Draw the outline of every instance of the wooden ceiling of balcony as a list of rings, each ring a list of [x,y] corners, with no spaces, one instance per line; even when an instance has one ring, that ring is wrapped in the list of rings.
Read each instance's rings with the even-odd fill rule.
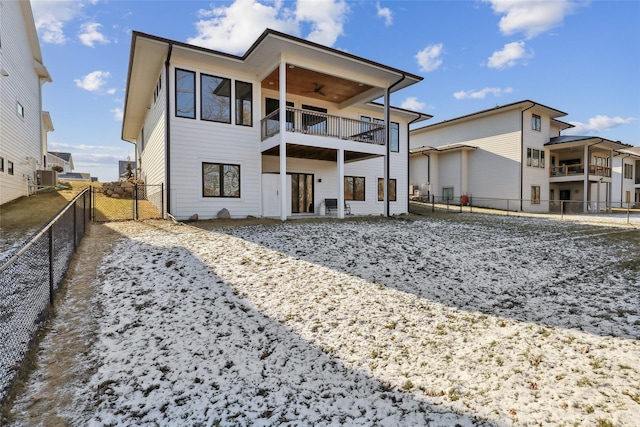
[[[341,103],[372,88],[372,86],[333,76],[319,72],[295,66],[289,66],[287,69],[287,92],[293,94],[329,102],[337,103]],[[275,68],[262,82],[262,88],[266,89],[279,90],[279,69]]]
[[[335,162],[337,161],[337,150],[328,148],[307,146],[295,144],[287,144],[286,150],[287,154],[287,157],[320,160]],[[363,160],[370,158],[379,157],[374,154],[350,151],[345,151],[345,163]],[[279,146],[276,146],[262,153],[264,155],[279,156]]]

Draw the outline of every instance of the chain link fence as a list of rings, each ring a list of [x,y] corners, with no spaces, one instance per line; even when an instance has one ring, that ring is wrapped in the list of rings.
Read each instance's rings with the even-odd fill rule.
[[[62,282],[72,256],[84,235],[91,217],[91,192],[87,188],[72,200],[56,217],[35,234],[33,238],[8,259],[0,268],[0,403],[4,403],[10,388],[17,376],[24,358],[44,321],[47,313]]]
[[[560,219],[574,219],[586,215],[595,219],[599,218],[604,222],[609,219],[613,222],[640,225],[640,204],[623,202],[612,203],[603,201],[545,200],[487,198],[471,196],[451,197],[447,198],[432,195],[420,197],[411,197],[410,212],[422,214],[432,212],[443,212],[454,213],[458,212],[479,213],[489,213],[507,215],[517,215],[536,214],[560,217]]]
[[[120,183],[111,183],[100,186],[92,186],[91,190],[93,194],[93,221],[100,222],[124,220],[164,219],[165,205],[164,184],[153,185],[137,184],[125,181]]]

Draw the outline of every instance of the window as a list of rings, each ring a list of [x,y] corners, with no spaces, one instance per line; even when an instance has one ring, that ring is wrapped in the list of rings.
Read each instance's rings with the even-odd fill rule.
[[[604,157],[594,156],[594,163],[596,166],[600,166],[607,167],[608,165],[608,158]]]
[[[452,187],[443,187],[442,192],[442,199],[445,201],[453,200],[454,188]]]
[[[0,157],[0,172],[4,172],[4,158]]]
[[[388,195],[389,201],[396,201],[396,179],[389,179],[388,184],[389,188],[388,189]],[[384,187],[384,178],[378,178],[378,201],[384,201],[384,195],[383,191]]]
[[[176,117],[196,119],[195,104],[195,72],[178,69],[176,69],[176,96],[175,104],[176,112]]]
[[[531,204],[540,204],[540,186],[531,186]]]
[[[365,201],[365,177],[344,176],[344,196],[345,200]]]
[[[11,161],[7,161],[8,174],[10,175],[14,175],[14,163]]]
[[[395,122],[390,122],[390,152],[399,152],[399,123]],[[366,116],[361,116],[361,121],[366,122],[370,122],[381,125],[384,125],[384,120],[370,117]],[[361,132],[365,132],[370,131],[373,129],[370,125],[364,124],[361,127]],[[376,141],[381,141],[385,138],[382,135],[378,135],[372,138]]]
[[[161,92],[162,84],[162,75],[160,75],[155,87],[154,94],[154,103],[156,103],[159,96]]]
[[[24,118],[24,108],[20,102],[17,102],[16,109],[16,111],[17,115],[23,118]]]
[[[544,150],[533,149],[531,148],[527,148],[527,166],[535,167],[540,168],[545,168],[545,157]]]
[[[624,178],[627,179],[633,179],[633,165],[629,164],[624,164]]]
[[[235,81],[236,117],[236,125],[252,126],[252,85],[253,84],[239,81]]]
[[[240,198],[240,166],[231,164],[209,163],[202,163],[203,189],[203,197],[219,197]]]
[[[231,123],[231,113],[230,109],[231,91],[231,83],[230,79],[203,74],[201,74],[201,119],[203,120],[226,123]]]
[[[541,116],[534,114],[532,116],[532,130],[537,131],[541,131]]]
[[[631,192],[629,191],[625,191],[625,201],[626,203],[630,203],[631,197]]]

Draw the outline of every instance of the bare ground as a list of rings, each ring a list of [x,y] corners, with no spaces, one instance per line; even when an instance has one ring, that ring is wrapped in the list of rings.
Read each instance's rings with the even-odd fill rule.
[[[74,393],[78,385],[88,380],[96,367],[89,358],[90,350],[95,341],[98,324],[97,320],[101,314],[101,308],[92,304],[92,297],[96,289],[97,269],[104,254],[109,253],[112,245],[120,235],[106,225],[91,223],[73,259],[61,290],[57,297],[56,312],[51,329],[41,343],[38,353],[39,369],[35,370],[28,382],[28,388],[38,390],[34,397],[26,398],[24,394],[19,395],[9,416],[10,420],[17,425],[68,426],[68,418],[64,417],[65,408],[69,408],[74,403]]]

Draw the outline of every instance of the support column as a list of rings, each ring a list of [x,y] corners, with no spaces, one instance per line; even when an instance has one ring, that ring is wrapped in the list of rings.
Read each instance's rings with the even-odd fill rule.
[[[337,154],[337,163],[338,185],[338,196],[337,198],[338,218],[342,219],[345,217],[344,206],[345,201],[344,196],[344,149],[339,147]]]
[[[287,192],[287,181],[286,176],[287,169],[286,154],[286,67],[286,62],[283,57],[280,62],[279,71],[279,134],[280,138],[279,153],[280,193],[280,219],[284,222],[287,218],[288,207]]]
[[[468,151],[463,149],[461,152],[461,192],[460,196],[468,194]]]
[[[584,149],[583,158],[583,167],[584,171],[583,178],[583,212],[588,212],[589,194],[589,166],[590,162],[589,151],[589,146],[585,145]]]

